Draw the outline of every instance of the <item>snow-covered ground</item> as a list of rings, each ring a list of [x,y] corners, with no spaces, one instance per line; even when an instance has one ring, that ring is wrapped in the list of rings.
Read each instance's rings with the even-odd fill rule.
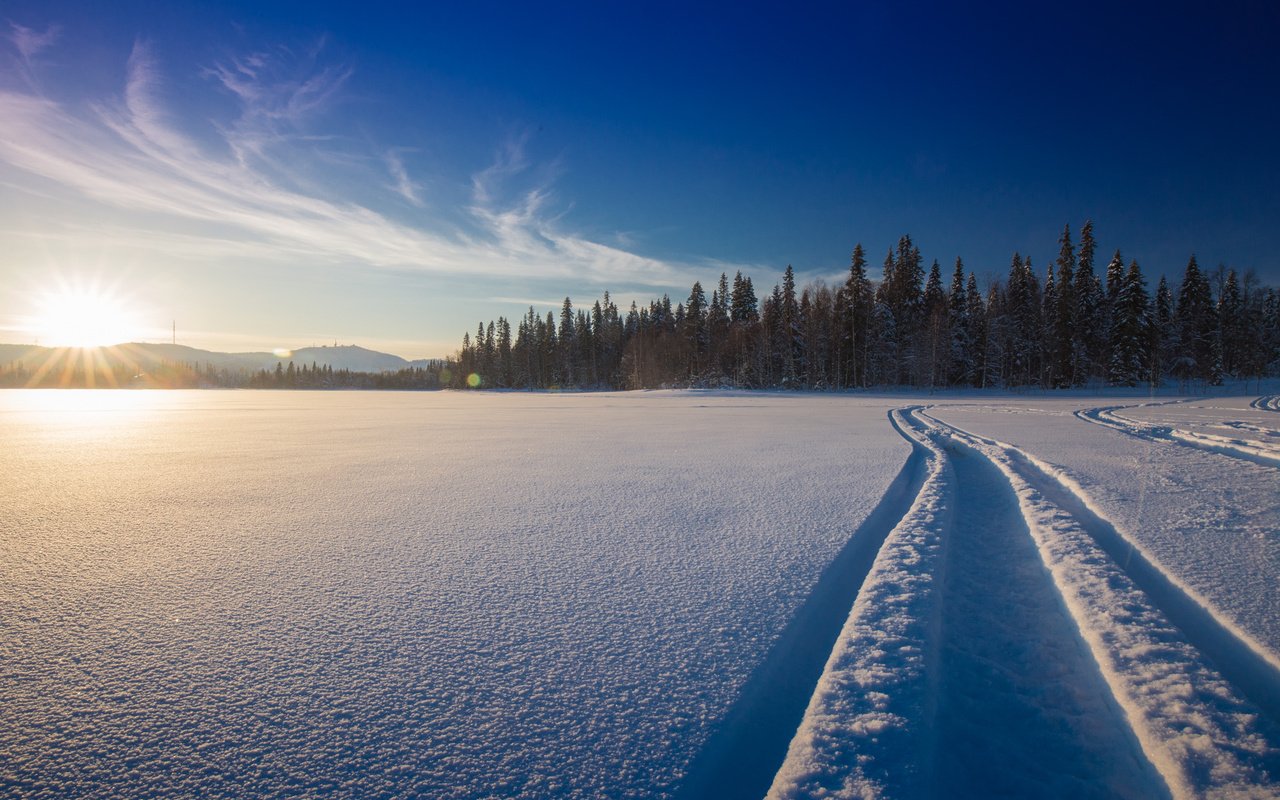
[[[835,556],[885,494],[912,450],[887,422],[887,399],[662,393],[592,395],[202,392],[10,392],[0,399],[0,797],[251,797],[330,794],[354,797],[659,797],[672,794],[763,661],[791,664],[774,646]],[[822,643],[780,744],[785,748],[831,645]],[[834,637],[852,597],[834,617]]]
[[[20,797],[320,795],[364,796],[859,797],[1280,797],[1280,436],[1277,396],[1227,398],[963,395],[931,398],[690,392],[561,395],[483,394],[12,392],[0,395],[0,570],[0,794]]]
[[[770,792],[772,797],[1030,796],[1073,797],[1280,797],[1280,674],[1275,587],[1280,585],[1280,504],[1276,468],[1233,451],[1170,437],[1147,422],[1122,422],[1139,401],[1021,398],[970,403],[952,399],[902,412],[903,431],[931,452],[936,463],[915,507],[891,533],[865,583]],[[1194,426],[1238,420],[1245,403],[1201,403]]]

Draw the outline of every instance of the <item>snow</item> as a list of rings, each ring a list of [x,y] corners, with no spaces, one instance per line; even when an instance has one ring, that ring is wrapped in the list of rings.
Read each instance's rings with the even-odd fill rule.
[[[686,392],[587,394],[415,394],[212,392],[0,393],[0,564],[0,795],[20,797],[309,795],[475,797],[879,797],[883,796],[1280,797],[1280,427],[1277,398],[955,394],[929,397]]]
[[[942,405],[929,413],[967,431],[1007,442],[1063,471],[1098,509],[1170,576],[1210,606],[1280,665],[1280,596],[1273,588],[1280,584],[1280,475],[1275,468],[1232,454],[1158,437],[1092,424],[1074,412],[1117,406],[1136,406],[1141,400],[1071,399],[1040,399],[1029,401]],[[1142,420],[1144,414],[1161,414],[1165,423],[1175,415],[1201,414],[1229,421],[1246,419],[1247,401],[1198,400],[1180,404],[1123,409],[1120,414]],[[1257,411],[1247,420],[1255,423],[1267,413]],[[1173,410],[1188,404],[1188,411]]]
[[[1021,513],[1062,598],[1116,702],[1122,707],[1145,756],[1158,768],[1161,781],[1173,796],[1271,796],[1280,791],[1268,772],[1277,765],[1277,754],[1280,675],[1207,610],[1185,594],[1139,551],[1135,552],[1110,522],[1090,509],[1088,498],[1069,476],[1008,444],[940,426],[996,465],[1018,497]],[[1134,796],[1154,796],[1157,784],[1138,791]],[[1108,787],[1109,795],[1131,794]]]
[[[0,393],[0,627],[0,796],[226,797],[334,794],[346,796],[659,797],[670,795],[831,560],[877,504],[910,454],[910,447],[886,422],[887,400],[683,393],[577,395],[249,392],[14,392]]]
[[[768,796],[772,798],[823,796],[839,797],[912,796],[924,793],[930,778],[915,756],[927,746],[931,633],[938,604],[937,576],[942,556],[941,530],[951,507],[952,483],[943,473],[948,468],[938,448],[926,437],[914,431],[900,413],[894,423],[911,440],[928,466],[927,475],[916,501],[889,535],[862,587]]]

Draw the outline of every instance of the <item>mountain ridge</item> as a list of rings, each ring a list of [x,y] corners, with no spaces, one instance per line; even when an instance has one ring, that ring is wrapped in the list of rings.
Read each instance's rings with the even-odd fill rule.
[[[217,369],[253,371],[274,369],[277,364],[286,365],[291,361],[300,366],[315,364],[320,367],[357,372],[393,372],[408,368],[428,366],[438,360],[428,359],[409,360],[402,357],[354,345],[306,347],[290,351],[264,352],[226,352],[206,350],[178,344],[133,342],[98,348],[55,348],[36,345],[0,344],[0,368],[19,363],[34,367],[65,351],[79,349],[96,351],[109,363],[131,365],[142,371],[163,362],[213,365]]]

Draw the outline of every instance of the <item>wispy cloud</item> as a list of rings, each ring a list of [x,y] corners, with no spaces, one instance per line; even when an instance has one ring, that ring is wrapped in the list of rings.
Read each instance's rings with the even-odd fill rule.
[[[254,159],[269,161],[268,149],[298,139],[312,138],[302,132],[308,119],[331,106],[352,74],[352,67],[341,64],[322,65],[317,61],[324,50],[325,41],[322,37],[299,56],[288,48],[260,51],[243,56],[232,56],[206,69],[204,73],[239,101],[241,110],[237,120],[221,130],[231,149],[242,164]]]
[[[38,53],[50,46],[55,42],[60,31],[59,26],[51,25],[43,31],[38,31],[16,23],[10,23],[11,31],[10,38],[24,61],[29,64]]]
[[[394,182],[390,188],[409,202],[418,207],[423,207],[423,202],[420,197],[421,186],[410,178],[398,150],[391,150],[386,153],[385,158],[388,170]]]
[[[10,32],[7,37],[17,52],[17,68],[25,83],[32,88],[35,84],[34,61],[39,54],[54,44],[60,33],[60,28],[52,24],[42,32],[10,21]]]
[[[305,51],[295,64],[284,48],[230,58],[205,70],[207,75],[239,102],[239,116],[217,129],[226,147],[220,154],[186,133],[164,100],[162,73],[148,45],[140,40],[130,53],[122,95],[78,111],[37,92],[0,90],[0,115],[6,130],[0,140],[0,161],[111,208],[139,213],[128,225],[101,231],[100,235],[190,257],[207,241],[212,252],[234,251],[242,256],[445,273],[563,280],[577,283],[678,286],[706,276],[710,261],[674,262],[651,258],[568,231],[553,208],[554,169],[535,169],[526,155],[526,136],[512,137],[499,147],[492,163],[477,170],[471,178],[471,203],[463,212],[464,224],[429,220],[414,226],[301,181],[287,179],[278,154],[299,142],[320,138],[306,124],[335,102],[352,73],[348,66],[319,64],[323,43]],[[421,208],[421,187],[411,179],[397,149],[384,149],[372,158],[383,163],[392,180],[391,191]],[[53,42],[54,29],[40,35],[14,25],[13,44],[26,61]]]

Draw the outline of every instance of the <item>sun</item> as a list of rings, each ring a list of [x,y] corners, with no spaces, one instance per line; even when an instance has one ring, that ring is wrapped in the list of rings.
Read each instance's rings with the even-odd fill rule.
[[[94,348],[123,343],[135,339],[140,328],[136,317],[120,299],[108,293],[83,289],[65,288],[57,292],[42,295],[37,301],[38,311],[30,327],[41,345],[57,347]]]

